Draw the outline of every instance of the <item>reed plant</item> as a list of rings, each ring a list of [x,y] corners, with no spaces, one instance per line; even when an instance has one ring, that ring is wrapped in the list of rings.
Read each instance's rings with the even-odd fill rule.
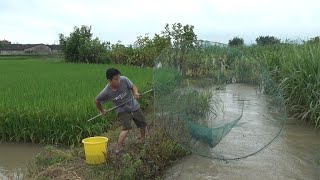
[[[280,84],[283,91],[287,106],[290,107],[290,111],[296,119],[297,118],[308,121],[311,123],[315,124],[316,127],[320,127],[320,44],[318,43],[316,44],[308,44],[297,46],[292,46],[285,56],[282,56],[280,63],[281,63],[281,69],[282,78]]]

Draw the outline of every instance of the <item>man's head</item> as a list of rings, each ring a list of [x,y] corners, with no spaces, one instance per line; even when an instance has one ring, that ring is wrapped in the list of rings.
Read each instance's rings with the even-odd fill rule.
[[[109,82],[112,87],[118,87],[118,86],[120,82],[120,73],[121,75],[120,71],[114,68],[109,68],[108,70],[107,68],[106,74],[106,78],[107,78]]]

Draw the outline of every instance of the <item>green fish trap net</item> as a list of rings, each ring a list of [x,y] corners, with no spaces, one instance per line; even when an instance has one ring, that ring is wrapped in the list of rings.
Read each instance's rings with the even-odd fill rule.
[[[153,71],[154,99],[155,97],[154,110],[155,122],[167,132],[171,138],[188,150],[200,155],[212,158],[228,160],[244,158],[259,152],[273,141],[279,134],[287,117],[283,98],[277,84],[260,59],[256,59],[252,55],[226,45],[204,41],[193,43],[183,44],[165,49],[157,59]]]

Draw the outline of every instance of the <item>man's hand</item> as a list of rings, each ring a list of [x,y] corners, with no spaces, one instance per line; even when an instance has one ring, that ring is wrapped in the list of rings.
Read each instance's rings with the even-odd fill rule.
[[[138,89],[134,84],[132,89],[133,95],[135,99],[139,99],[140,98],[140,94],[138,93]]]
[[[134,97],[135,99],[139,99],[140,98],[140,94],[138,93],[134,93]]]
[[[100,110],[100,112],[102,116],[106,116],[107,112],[104,108],[101,112]]]

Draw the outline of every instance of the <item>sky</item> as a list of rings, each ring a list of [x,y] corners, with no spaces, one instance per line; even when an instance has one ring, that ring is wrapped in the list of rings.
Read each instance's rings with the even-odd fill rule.
[[[92,26],[93,37],[97,37],[102,41],[108,41],[112,43],[120,41],[124,44],[133,44],[137,37],[147,35],[153,37],[155,33],[159,34],[163,31],[166,24],[180,23],[183,25],[189,24],[194,26],[194,31],[197,35],[199,39],[223,43],[228,43],[229,40],[235,37],[243,38],[246,44],[250,44],[255,43],[255,39],[260,36],[273,36],[283,40],[289,39],[294,40],[300,39],[307,40],[316,36],[320,36],[320,0],[160,0],[52,0],[0,0],[0,40],[7,40],[13,43],[34,44],[32,43],[58,44],[59,41],[58,34],[62,33],[67,36],[72,32],[74,26],[81,27],[81,25]]]

